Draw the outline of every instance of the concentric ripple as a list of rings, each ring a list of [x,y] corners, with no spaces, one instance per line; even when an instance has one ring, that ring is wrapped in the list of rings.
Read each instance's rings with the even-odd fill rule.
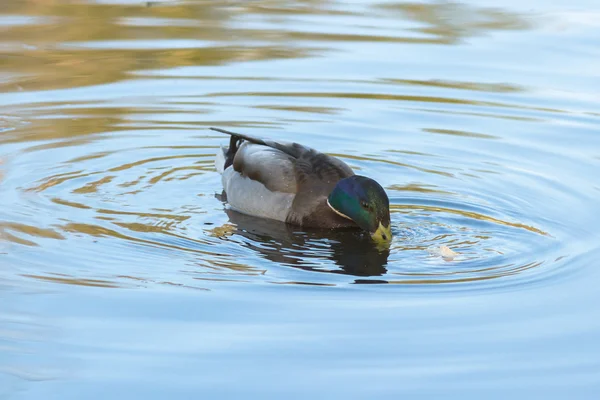
[[[20,161],[37,167],[18,177],[16,168],[8,177],[19,194],[14,208],[29,216],[30,221],[2,223],[4,238],[15,245],[13,256],[38,268],[39,251],[47,258],[61,257],[66,248],[76,243],[76,250],[51,270],[32,273],[25,268],[24,276],[60,283],[109,287],[136,286],[142,284],[171,284],[203,289],[224,281],[233,281],[335,285],[348,283],[440,284],[489,285],[505,286],[550,276],[568,250],[556,238],[562,234],[561,228],[531,211],[537,205],[529,201],[545,194],[562,193],[562,185],[551,180],[545,185],[527,187],[528,180],[536,178],[532,172],[514,171],[509,165],[510,160],[496,156],[481,162],[466,150],[460,152],[461,161],[438,147],[436,155],[424,146],[389,149],[389,142],[364,153],[331,153],[343,159],[361,173],[376,177],[386,188],[390,196],[394,239],[390,248],[378,248],[364,235],[354,232],[307,231],[276,222],[245,216],[229,210],[220,196],[221,184],[213,165],[216,148],[227,138],[208,135],[206,129],[198,128],[177,138],[177,145],[168,144],[173,136],[147,131],[123,131],[120,135],[98,134],[87,146],[74,150],[72,143],[23,147]],[[292,132],[247,128],[243,131],[288,139]],[[451,259],[442,257],[440,250],[445,247],[456,253]],[[486,137],[461,135],[472,141],[486,141]],[[500,186],[519,191],[518,197],[508,191],[494,190]],[[138,134],[138,147],[131,146],[131,136]],[[39,247],[35,252],[25,251],[25,247]],[[339,147],[339,141],[324,146]],[[543,158],[544,152],[538,151],[537,158]]]

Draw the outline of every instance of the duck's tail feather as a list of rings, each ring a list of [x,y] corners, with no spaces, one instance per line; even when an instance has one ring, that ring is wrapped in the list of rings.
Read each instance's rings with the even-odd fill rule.
[[[242,139],[236,136],[231,136],[230,143],[228,148],[221,146],[219,151],[217,153],[215,161],[215,166],[218,172],[221,173],[226,169],[233,164],[234,157],[239,148],[239,145]]]
[[[231,136],[230,152],[231,151],[232,145],[235,141],[236,147],[232,155],[231,162],[233,161],[233,157],[239,146],[239,141],[244,140],[256,144],[262,145],[274,148],[279,150],[297,159],[303,152],[310,150],[309,148],[295,143],[281,143],[262,139],[246,135],[225,130],[220,128],[210,127],[211,130],[227,134]]]
[[[263,140],[258,138],[253,137],[242,134],[236,133],[219,128],[211,127],[210,128],[211,130],[223,133],[231,136],[233,141],[234,138],[245,140],[252,143],[269,146],[269,144]]]

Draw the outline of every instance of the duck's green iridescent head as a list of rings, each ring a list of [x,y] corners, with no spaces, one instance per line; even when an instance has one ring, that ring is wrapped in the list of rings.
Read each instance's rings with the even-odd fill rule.
[[[389,199],[383,188],[375,181],[369,178],[362,176],[355,175],[350,177],[340,180],[328,198],[328,204],[334,211],[344,217],[352,220],[362,229],[370,233],[374,240],[390,242],[392,236],[391,231],[389,205]]]

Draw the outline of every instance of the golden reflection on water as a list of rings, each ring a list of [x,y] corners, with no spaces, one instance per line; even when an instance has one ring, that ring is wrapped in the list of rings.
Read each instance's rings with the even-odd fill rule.
[[[549,234],[535,227],[515,222],[506,221],[479,213],[446,207],[420,205],[390,204],[390,213],[399,212],[422,211],[433,214],[442,212],[447,213],[460,215],[470,219],[491,222],[495,224],[503,225],[516,228],[524,229],[533,233],[548,236]]]
[[[479,8],[457,2],[437,2],[432,4],[413,2],[401,2],[384,4],[380,6],[386,12],[398,12],[403,16],[415,21],[420,21],[428,26],[417,29],[421,32],[437,36],[445,43],[455,43],[462,39],[483,34],[493,30],[524,30],[531,27],[529,21],[519,14],[513,13],[497,8]]]
[[[61,276],[50,276],[38,275],[22,274],[23,277],[56,283],[72,285],[85,286],[95,287],[112,288],[117,288],[122,287],[114,282],[105,280],[95,279],[73,278]]]
[[[64,236],[54,230],[41,228],[20,223],[10,222],[0,222],[0,240],[10,241],[18,244],[30,246],[36,246],[38,245],[34,242],[15,235],[23,235],[35,238],[42,238],[64,240]]]
[[[454,130],[446,129],[442,129],[424,128],[423,131],[430,133],[449,135],[468,137],[474,138],[489,139],[498,139],[497,137],[492,135],[480,133],[471,132]]]
[[[447,195],[452,195],[453,193],[448,191],[437,189],[436,186],[423,184],[411,183],[412,184],[398,185],[399,184],[387,186],[387,189],[396,191],[405,192],[430,193],[433,193]]]
[[[49,16],[33,30],[29,25],[13,26],[3,31],[3,42],[13,44],[8,46],[9,56],[5,60],[5,69],[23,77],[4,90],[44,90],[61,87],[72,87],[113,82],[127,78],[128,71],[150,68],[161,69],[190,65],[208,65],[241,60],[264,60],[308,55],[309,49],[281,47],[275,43],[269,46],[247,45],[248,40],[263,40],[268,32],[239,30],[226,26],[232,18],[244,10],[233,10],[219,2],[208,1],[163,3],[147,8],[143,2],[130,5],[98,4],[77,1],[71,2],[9,1],[4,7],[4,14],[39,16]],[[118,43],[130,40],[167,40],[188,39],[192,37],[205,42],[198,48],[144,48],[117,49]],[[104,49],[88,48],[89,43],[116,40],[114,48]],[[136,19],[146,23],[135,24]]]
[[[370,27],[359,34],[349,33],[321,33],[290,28],[273,30],[268,23],[255,29],[233,24],[252,16],[265,19],[280,17],[282,22],[287,18],[300,15],[339,16],[357,16],[364,11],[352,10],[337,1],[311,1],[290,3],[286,1],[256,1],[229,3],[218,1],[193,1],[159,2],[149,7],[143,2],[124,5],[74,1],[10,1],[3,1],[3,14],[37,17],[34,30],[29,23],[14,25],[2,28],[6,56],[3,61],[4,70],[20,77],[3,84],[4,91],[36,90],[104,84],[129,78],[128,72],[145,69],[166,69],[183,66],[215,65],[233,61],[267,60],[304,57],[326,51],[333,42],[347,41],[449,44],[496,30],[521,30],[529,28],[529,23],[519,15],[496,9],[477,8],[457,3],[445,2],[428,4],[402,3],[370,6],[369,12],[376,18],[395,19],[393,13],[398,13],[397,19],[408,19],[420,22],[426,26],[407,30],[419,32],[419,36],[402,36],[393,31]],[[168,41],[187,40],[192,38],[198,42],[189,48],[178,48],[177,44]],[[143,49],[142,41],[150,41],[147,47]],[[166,41],[163,48],[158,48],[161,41]],[[311,43],[319,43],[318,48]]]

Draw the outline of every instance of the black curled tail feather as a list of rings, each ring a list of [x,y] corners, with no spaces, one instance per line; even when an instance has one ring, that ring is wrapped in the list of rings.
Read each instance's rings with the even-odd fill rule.
[[[230,135],[230,140],[229,147],[225,155],[225,161],[223,169],[226,169],[233,164],[234,159],[237,152],[243,140],[252,141],[246,136],[229,131],[214,127],[210,127],[211,130],[223,133]]]
[[[233,161],[241,143],[243,139],[237,136],[231,136],[230,141],[229,147],[225,155],[225,163],[223,168],[224,170],[226,169],[233,164]]]

